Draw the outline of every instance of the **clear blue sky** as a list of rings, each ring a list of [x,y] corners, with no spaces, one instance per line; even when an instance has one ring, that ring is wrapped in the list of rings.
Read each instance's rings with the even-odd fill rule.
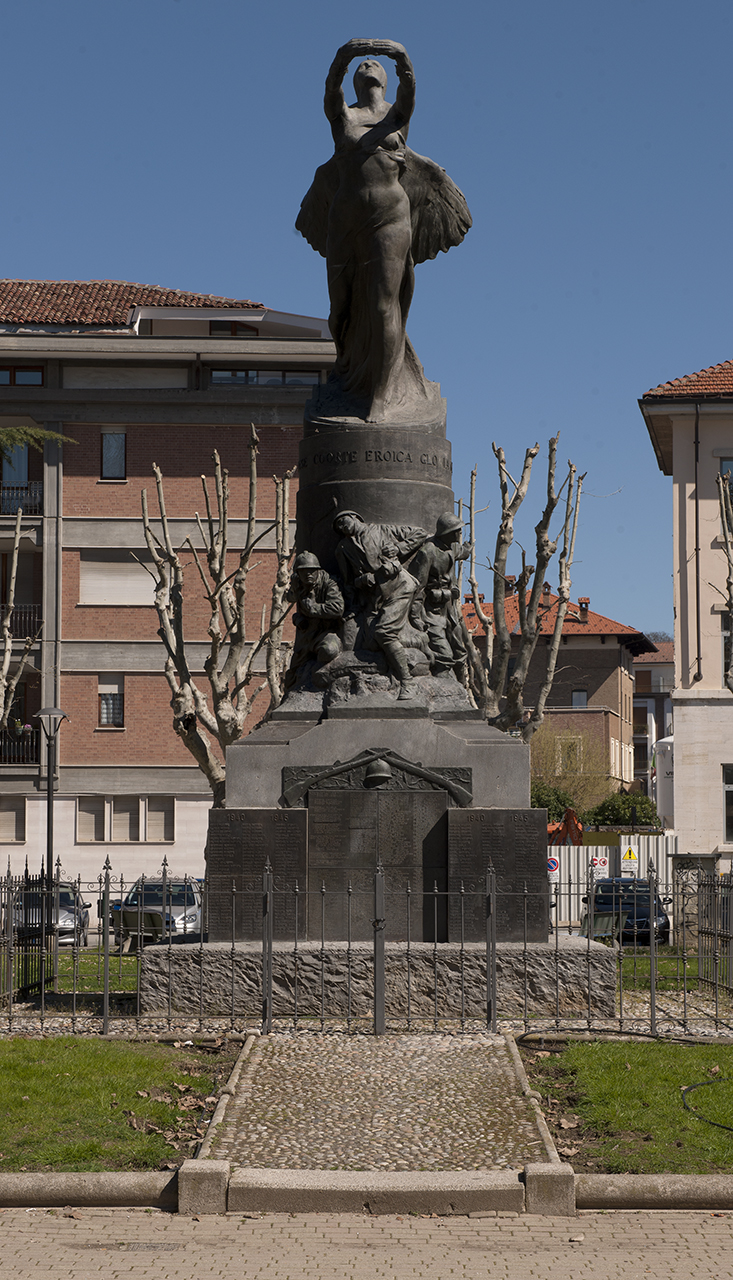
[[[322,112],[323,80],[337,45],[356,35],[402,40],[416,66],[418,98],[409,142],[444,166],[466,194],[475,223],[462,247],[420,267],[408,331],[429,376],[440,381],[447,398],[456,490],[467,489],[469,468],[478,461],[483,501],[493,501],[482,536],[488,549],[495,521],[496,489],[491,440],[501,441],[516,466],[526,446],[561,429],[560,451],[588,472],[572,595],[590,595],[592,608],[640,629],[671,629],[671,483],[658,468],[635,400],[657,382],[733,357],[730,311],[731,127],[733,6],[727,0],[475,0],[373,0],[366,6],[323,0],[205,0],[29,0],[4,8],[4,196],[0,210],[5,277],[116,278],[253,299],[283,310],[327,315],[324,264],[292,227],[315,166],[331,154],[330,132]],[[531,522],[543,495],[538,474]]]

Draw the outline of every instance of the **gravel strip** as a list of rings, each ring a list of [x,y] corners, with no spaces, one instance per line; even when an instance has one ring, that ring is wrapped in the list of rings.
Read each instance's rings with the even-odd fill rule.
[[[300,1031],[297,1035],[277,1034],[263,1038],[254,1046],[211,1152],[212,1158],[232,1160],[233,1164],[261,1168],[390,1171],[506,1170],[522,1168],[525,1162],[547,1159],[530,1103],[523,1097],[503,1038],[485,1035],[330,1036]]]

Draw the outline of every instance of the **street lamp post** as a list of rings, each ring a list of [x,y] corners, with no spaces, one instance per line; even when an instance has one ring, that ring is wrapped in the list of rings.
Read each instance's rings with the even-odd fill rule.
[[[54,875],[54,836],[53,823],[54,781],[57,737],[63,720],[70,719],[59,707],[47,707],[42,709],[33,717],[40,720],[46,738],[47,748],[47,849],[46,854],[47,904],[47,919],[49,934],[53,925],[53,908],[51,894],[51,887]]]

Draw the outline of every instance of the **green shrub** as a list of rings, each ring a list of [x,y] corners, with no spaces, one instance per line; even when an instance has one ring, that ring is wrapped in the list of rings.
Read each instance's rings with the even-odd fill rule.
[[[614,793],[583,815],[583,820],[586,825],[596,825],[611,826],[620,825],[627,826],[632,824],[632,809],[635,809],[635,825],[661,827],[661,823],[654,801],[640,792]]]
[[[548,822],[562,821],[566,808],[573,808],[573,800],[569,793],[562,788],[553,786],[541,781],[534,781],[531,785],[531,807],[544,808],[548,810]]]

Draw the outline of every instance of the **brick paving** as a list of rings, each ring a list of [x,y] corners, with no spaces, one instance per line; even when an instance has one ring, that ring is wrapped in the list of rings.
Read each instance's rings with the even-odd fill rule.
[[[495,1280],[704,1280],[708,1277],[733,1280],[733,1213],[685,1212],[584,1212],[574,1219],[527,1216],[471,1219],[464,1217],[417,1218],[393,1216],[271,1214],[247,1219],[239,1215],[191,1219],[140,1210],[88,1210],[66,1218],[61,1211],[0,1210],[3,1276],[13,1280],[88,1280],[93,1276],[111,1280],[230,1280],[311,1280],[413,1280],[424,1277],[434,1280]]]
[[[369,1170],[373,1171],[522,1169],[525,1163],[547,1159],[531,1104],[522,1096],[504,1038],[490,1035],[370,1036],[323,1035],[303,1032],[264,1037],[253,1047],[210,1153],[211,1157],[260,1168]]]

